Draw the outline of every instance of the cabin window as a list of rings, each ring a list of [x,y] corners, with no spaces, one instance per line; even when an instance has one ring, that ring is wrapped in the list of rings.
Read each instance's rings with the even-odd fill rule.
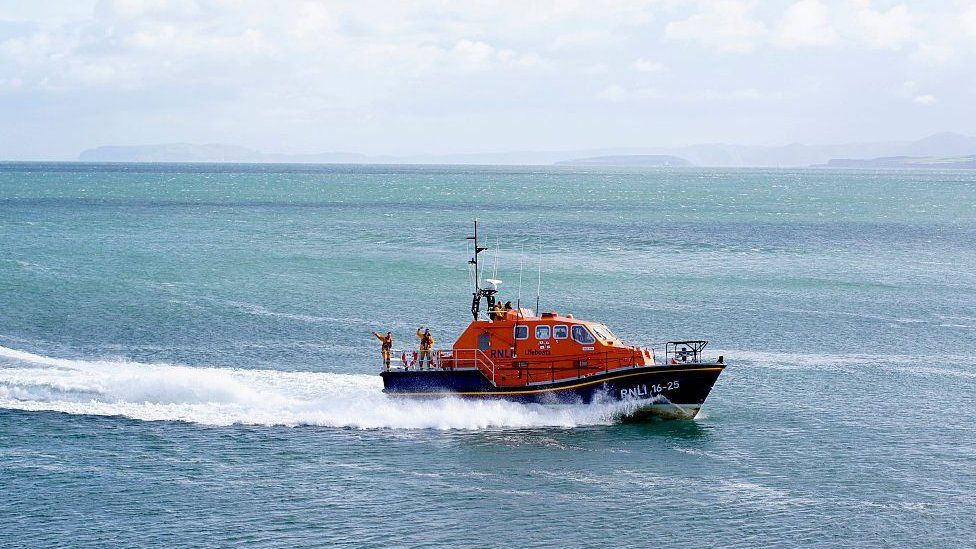
[[[515,340],[524,340],[528,339],[529,335],[529,327],[526,325],[517,325],[515,328]]]
[[[572,336],[575,341],[582,344],[591,344],[595,343],[595,339],[586,327],[582,325],[574,325],[572,328]]]
[[[478,349],[482,351],[486,351],[490,349],[490,336],[489,332],[482,332],[478,337]]]
[[[590,327],[596,335],[602,339],[608,341],[612,341],[617,339],[614,335],[606,326],[602,325],[594,325]]]
[[[537,340],[546,340],[550,339],[551,333],[550,326],[546,325],[537,325],[535,328],[535,336]]]
[[[565,325],[557,325],[553,327],[553,337],[556,339],[568,339],[568,327]]]

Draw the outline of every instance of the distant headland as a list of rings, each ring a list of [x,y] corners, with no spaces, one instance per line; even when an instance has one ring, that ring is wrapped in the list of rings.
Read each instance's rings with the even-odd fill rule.
[[[873,169],[976,169],[976,155],[968,155],[966,156],[940,157],[916,157],[904,156],[884,157],[869,159],[833,159],[824,164],[814,166],[816,167]]]
[[[582,158],[560,161],[554,163],[555,165],[572,166],[609,166],[632,167],[677,167],[694,166],[688,160],[672,155],[611,155],[609,156],[602,156]]]
[[[842,167],[948,168],[953,167],[972,168],[970,156],[976,155],[976,137],[945,132],[914,141],[895,141],[821,145],[792,144],[779,146],[762,146],[715,143],[673,147],[642,147],[591,149],[560,151],[519,151],[476,153],[410,155],[370,155],[352,152],[329,152],[305,154],[287,154],[263,152],[235,145],[182,143],[102,146],[83,151],[78,158],[84,162],[191,162],[349,164],[442,164],[465,165],[549,165],[570,166],[674,167],[687,166],[712,167],[806,167],[817,166]]]

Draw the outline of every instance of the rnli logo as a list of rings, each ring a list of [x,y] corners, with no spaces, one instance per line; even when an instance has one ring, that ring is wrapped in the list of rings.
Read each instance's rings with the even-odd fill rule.
[[[496,359],[513,358],[512,354],[509,350],[501,349],[503,350],[490,349],[489,352],[489,357],[492,359]]]
[[[642,384],[637,386],[625,389],[620,390],[621,399],[635,399],[646,398],[650,394],[646,385]]]
[[[644,384],[625,389],[620,390],[621,399],[634,399],[645,398],[651,395],[655,395],[679,389],[680,387],[680,382],[676,380],[663,383],[653,384],[649,386]]]

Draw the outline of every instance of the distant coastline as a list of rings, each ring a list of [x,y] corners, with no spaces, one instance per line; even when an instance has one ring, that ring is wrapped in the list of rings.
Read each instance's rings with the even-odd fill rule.
[[[608,166],[631,167],[689,167],[694,165],[687,160],[673,155],[618,155],[616,156],[604,156],[581,158],[556,162],[555,165],[560,166]]]
[[[884,157],[869,159],[833,159],[824,164],[815,165],[812,167],[839,168],[877,169],[976,169],[976,154],[966,156],[942,157],[912,157],[906,156]]]
[[[351,152],[330,152],[303,154],[268,153],[230,144],[203,144],[181,143],[101,146],[83,151],[78,158],[83,162],[262,163],[335,164],[557,165],[566,166],[684,166],[713,167],[770,167],[797,168],[814,166],[849,167],[851,162],[887,162],[895,165],[885,167],[949,168],[948,164],[932,159],[964,159],[976,155],[976,137],[947,132],[933,135],[920,140],[824,145],[793,144],[780,146],[759,146],[713,143],[676,147],[612,148],[557,151],[521,151],[478,153],[408,155],[373,155]],[[903,157],[917,160],[902,162],[889,160]]]

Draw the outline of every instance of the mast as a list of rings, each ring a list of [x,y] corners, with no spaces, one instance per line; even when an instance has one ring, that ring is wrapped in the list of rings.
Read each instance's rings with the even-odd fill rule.
[[[483,251],[487,250],[487,247],[478,247],[478,222],[476,218],[474,221],[474,231],[473,236],[465,238],[473,241],[473,246],[474,254],[468,263],[474,265],[474,289],[471,310],[474,320],[477,321],[479,315],[481,298],[484,294],[488,298],[487,292],[480,288],[479,266],[478,255]],[[489,306],[493,305],[493,300],[489,299]],[[495,291],[491,291],[492,296]]]

